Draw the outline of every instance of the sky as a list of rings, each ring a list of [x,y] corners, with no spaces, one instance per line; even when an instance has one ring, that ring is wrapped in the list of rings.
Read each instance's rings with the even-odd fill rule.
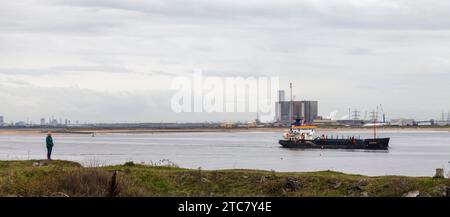
[[[255,0],[240,1],[222,0],[151,0],[147,1],[99,0],[72,1],[68,0],[14,1],[0,0],[0,114],[8,121],[30,120],[37,123],[41,117],[52,117],[90,122],[161,122],[246,121],[255,119],[255,113],[174,113],[169,104],[174,92],[170,87],[174,77],[189,75],[200,68],[205,76],[246,77],[278,76],[280,88],[287,90],[291,81],[294,86],[294,99],[319,100],[319,113],[325,117],[335,112],[337,118],[345,118],[349,108],[360,110],[362,115],[382,104],[388,118],[438,119],[450,109],[450,2],[445,0],[337,0],[333,1]]]

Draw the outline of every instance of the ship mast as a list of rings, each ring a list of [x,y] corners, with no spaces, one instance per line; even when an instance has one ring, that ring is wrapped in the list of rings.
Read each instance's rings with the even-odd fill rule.
[[[374,119],[374,139],[376,139],[376,124],[378,116],[378,106],[377,104],[377,109]]]
[[[377,116],[377,112],[375,112],[374,109],[371,113],[370,111],[373,122],[373,131],[374,139],[376,139],[376,126]],[[377,109],[378,111],[378,108]]]
[[[291,120],[291,124],[294,119],[294,115],[293,112],[294,108],[293,110],[293,105],[292,90],[292,83],[290,83],[290,108]]]
[[[374,139],[376,139],[376,120],[374,117],[374,128],[373,126],[374,133],[373,131],[374,135]]]

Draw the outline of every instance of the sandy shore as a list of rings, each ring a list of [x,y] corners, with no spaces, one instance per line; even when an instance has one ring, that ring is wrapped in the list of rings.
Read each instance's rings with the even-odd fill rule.
[[[41,130],[33,129],[34,130],[26,129],[0,129],[0,135],[15,135],[20,134],[18,135],[34,134],[38,134],[42,133]]]
[[[201,132],[265,132],[263,131],[275,132],[279,131],[280,133],[286,129],[278,128],[243,128],[223,129],[219,128],[215,129],[211,128],[211,129],[202,128],[194,129],[196,128],[188,129],[147,129],[143,128],[141,129],[0,129],[0,135],[16,135],[39,134],[46,134],[49,130],[54,134],[93,134],[100,133],[142,133],[178,133]]]
[[[56,134],[75,134],[110,133],[178,133],[201,132],[283,132],[288,128],[234,128],[230,129],[216,128],[207,129],[209,128],[205,128],[177,129],[148,129],[144,128],[134,129],[100,129],[96,128],[76,129],[66,129],[60,128],[62,129],[0,129],[0,135],[16,135],[39,134],[46,134],[49,130]],[[376,130],[380,132],[385,131],[431,131],[450,132],[450,127],[386,127],[382,128],[379,128]],[[322,128],[320,127],[316,130],[321,132],[332,131],[339,131],[343,132],[348,131],[372,131],[372,128],[361,128],[339,127],[326,127]]]

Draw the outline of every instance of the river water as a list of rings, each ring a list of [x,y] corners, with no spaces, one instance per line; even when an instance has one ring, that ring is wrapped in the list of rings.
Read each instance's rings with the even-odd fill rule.
[[[386,130],[379,133],[379,137],[391,137],[390,147],[389,151],[345,150],[297,150],[281,148],[277,141],[281,138],[281,132],[203,132],[195,133],[115,134],[96,134],[96,136],[77,134],[54,134],[55,146],[53,150],[53,158],[76,161],[88,166],[119,164],[129,161],[157,164],[172,162],[181,167],[190,168],[215,169],[229,169],[238,168],[283,171],[306,171],[333,170],[342,172],[375,176],[384,175],[433,176],[436,168],[445,168],[446,174],[450,168],[450,131],[402,131]],[[44,134],[30,134],[28,135],[0,135],[0,160],[44,159],[46,154]],[[371,131],[327,131],[327,135],[372,137]]]

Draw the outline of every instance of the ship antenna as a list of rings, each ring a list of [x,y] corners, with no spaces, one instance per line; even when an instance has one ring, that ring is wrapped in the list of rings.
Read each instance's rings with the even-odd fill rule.
[[[291,120],[291,124],[294,119],[294,115],[293,112],[294,108],[293,110],[293,105],[292,90],[292,81],[290,84],[290,102],[291,100],[290,104],[290,108]]]
[[[377,111],[376,113],[373,109],[371,113],[371,114],[373,122],[373,129],[374,139],[376,139],[376,127],[377,115]]]
[[[376,120],[374,117],[374,129],[373,127],[374,133],[374,139],[376,139]]]
[[[377,110],[376,114],[374,118],[374,139],[376,139],[376,124],[378,116],[378,104],[377,106]]]

